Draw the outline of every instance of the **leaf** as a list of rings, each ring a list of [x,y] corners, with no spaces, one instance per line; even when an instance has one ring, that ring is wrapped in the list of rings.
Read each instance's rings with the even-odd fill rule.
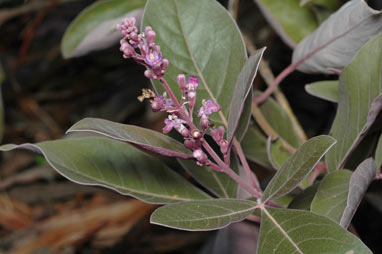
[[[289,116],[285,110],[272,98],[268,98],[263,104],[259,106],[260,110],[263,115],[265,119],[271,127],[277,134],[281,138],[288,144],[294,148],[299,147],[300,143],[299,139],[296,133],[292,122]],[[256,93],[259,94],[261,93]],[[277,137],[272,137],[275,138]]]
[[[375,159],[377,167],[377,168],[381,168],[382,164],[382,134],[379,138],[378,144],[376,150],[375,155]]]
[[[91,132],[96,133],[118,140],[131,143],[139,146],[156,153],[166,156],[168,156],[188,159],[192,158],[192,153],[183,144],[172,138],[161,133],[144,128],[136,126],[117,123],[106,120],[93,118],[85,118],[72,126],[66,133],[75,132]]]
[[[319,186],[319,182],[315,182],[315,183],[302,191],[302,192],[295,196],[288,206],[288,208],[293,209],[297,209],[310,211],[311,209],[311,204],[315,196]]]
[[[309,254],[332,254],[336,253],[349,254],[373,254],[356,236],[342,228],[334,222],[324,217],[308,211],[280,209],[267,207],[262,210],[262,223],[260,229],[260,235],[258,243],[257,254],[284,254],[288,253]]]
[[[187,172],[196,180],[203,186],[211,191],[219,197],[224,198],[236,198],[238,191],[238,186],[236,182],[223,172],[217,172],[206,166],[201,167],[196,164],[195,161],[180,159],[177,160]],[[239,162],[234,154],[231,158],[231,169],[238,173]]]
[[[248,130],[246,134],[241,143],[241,146],[245,154],[248,159],[261,165],[267,168],[272,168],[272,167],[269,161],[266,149],[266,143],[267,141],[265,137],[260,131],[257,127],[250,125]]]
[[[332,10],[335,10],[341,6],[340,1],[336,0],[300,0],[300,5],[304,5],[308,3],[312,3],[320,6],[325,7]]]
[[[310,8],[300,6],[298,0],[255,0],[255,1],[264,15],[265,17],[286,44],[293,48],[295,47],[297,43],[310,34],[316,29],[318,25],[315,18],[314,14],[308,9]]]
[[[207,200],[184,202],[168,205],[158,208],[152,213],[150,222],[154,224],[160,225],[177,229],[181,229],[191,231],[198,231],[213,230],[222,228],[234,222],[240,221],[244,219],[254,211],[256,207],[256,203],[248,200],[230,199],[213,199],[211,200]]]
[[[272,165],[273,169],[277,170],[281,168],[282,164],[290,158],[291,154],[285,147],[282,141],[279,139],[272,141],[271,137],[269,137],[267,141],[267,150],[268,158],[270,162]]]
[[[49,164],[61,174],[70,180],[79,184],[100,186],[114,190],[122,194],[129,195],[149,203],[167,203],[192,200],[209,199],[209,196],[195,187],[163,164],[157,159],[147,155],[130,145],[122,142],[104,138],[78,138],[74,139],[69,139],[43,142],[35,144],[11,145],[0,146],[0,150],[5,151],[16,149],[25,149],[40,153],[45,157]]]
[[[378,35],[367,43],[348,66],[344,70],[340,78],[339,93],[339,100],[336,117],[330,133],[339,143],[330,151],[326,157],[327,166],[329,171],[333,171],[339,168],[343,168],[349,155],[356,147],[364,137],[380,111],[382,107],[382,35]]]
[[[236,84],[236,88],[233,95],[228,117],[227,138],[228,143],[231,143],[235,135],[237,127],[242,116],[243,111],[246,99],[252,90],[252,85],[257,73],[258,68],[264,52],[266,48],[265,47],[258,50],[252,54],[243,67],[238,77]],[[249,110],[249,116],[251,113]],[[252,99],[250,103],[252,103]]]
[[[155,30],[157,35],[156,42],[161,48],[164,57],[170,60],[170,64],[166,72],[165,78],[176,95],[180,99],[180,90],[176,82],[177,75],[183,73],[198,77],[200,81],[197,93],[197,98],[195,109],[201,107],[203,99],[210,99],[221,106],[221,112],[209,116],[214,124],[228,126],[227,121],[237,78],[246,60],[246,50],[239,29],[229,14],[216,0],[148,0],[143,19],[143,27],[150,26]],[[154,82],[155,87],[160,93],[164,91],[160,83]]]
[[[311,211],[329,218],[338,223],[339,224],[344,211],[346,206],[347,198],[349,190],[349,184],[352,172],[348,170],[340,170],[342,171],[337,171],[327,174],[322,181],[314,198],[311,205]]]
[[[350,180],[348,197],[347,198],[347,204],[344,212],[340,222],[340,225],[346,229],[349,225],[360,203],[364,196],[369,185],[375,177],[376,173],[376,166],[375,161],[371,158],[367,159],[359,165],[352,175]]]
[[[265,202],[271,199],[276,199],[286,194],[292,190],[304,179],[327,152],[336,142],[332,137],[323,135],[312,138],[306,142],[285,162],[272,179],[264,191],[263,202]]]
[[[318,48],[322,48],[319,52],[313,55],[298,66],[297,70],[308,73],[323,73],[332,74],[331,69],[342,69],[350,63],[356,54],[366,42],[382,31],[382,12],[374,10],[368,6],[364,0],[351,0],[342,6],[339,10],[329,17],[326,21],[321,24],[317,30],[298,44],[293,53],[292,61],[293,65]]]
[[[121,39],[121,35],[120,32],[116,31],[115,26],[124,18],[134,16],[139,20],[146,1],[144,0],[102,0],[94,3],[82,11],[70,25],[66,31],[62,40],[61,49],[64,58],[76,57],[84,55],[91,51],[103,49],[110,47]]]
[[[314,96],[336,103],[338,102],[339,92],[339,82],[337,81],[321,81],[306,85],[305,87],[305,91]]]

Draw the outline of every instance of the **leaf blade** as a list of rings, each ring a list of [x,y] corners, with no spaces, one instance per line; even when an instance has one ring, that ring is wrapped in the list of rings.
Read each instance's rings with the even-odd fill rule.
[[[366,192],[367,188],[376,175],[376,167],[375,162],[371,157],[360,164],[354,172],[351,177],[349,185],[349,190],[347,199],[347,203],[340,221],[340,225],[346,229],[349,225],[363,197]]]
[[[336,142],[332,137],[323,135],[312,138],[305,143],[285,162],[272,179],[264,191],[263,202],[267,201],[271,199],[277,199],[290,191],[300,183],[309,173],[320,160]]]
[[[143,26],[151,26],[157,33],[156,43],[161,46],[163,56],[169,59],[170,64],[166,72],[165,78],[176,95],[180,99],[180,90],[176,82],[177,74],[186,73],[193,76],[197,76],[200,80],[195,107],[197,109],[201,106],[203,99],[210,99],[221,106],[221,111],[217,114],[212,114],[209,119],[217,125],[223,125],[227,128],[227,119],[237,78],[246,60],[246,51],[243,40],[236,24],[226,10],[217,1],[207,0],[186,0],[182,1],[166,0],[148,0],[143,20]],[[160,93],[164,90],[159,83],[154,82],[155,87]]]
[[[176,140],[170,137],[158,132],[132,125],[126,125],[102,119],[92,118],[85,118],[72,126],[66,133],[75,132],[91,132],[96,133],[118,140],[131,143],[142,147],[153,152],[166,156],[170,156],[187,159],[193,158],[191,152],[182,144]]]
[[[234,222],[237,222],[242,220],[254,211],[256,207],[256,203],[248,200],[230,199],[212,199],[214,200],[202,201],[183,202],[164,206],[159,208],[152,213],[150,221],[151,223],[168,227],[192,231],[211,230],[222,228]]]
[[[310,34],[316,29],[318,25],[315,18],[313,14],[307,7],[303,7],[299,5],[298,1],[292,0],[255,0],[255,1],[263,13],[265,17],[286,44],[292,48],[294,48],[298,42]],[[289,18],[293,16],[293,19]],[[302,23],[305,26],[301,26]]]
[[[322,216],[306,211],[286,209],[281,209],[266,207],[262,208],[262,223],[260,229],[260,234],[257,251],[258,254],[281,254],[288,253],[311,254],[336,253],[346,253],[369,254],[373,253],[356,237],[342,228],[334,222]]]
[[[367,43],[348,66],[343,71],[340,78],[339,97],[339,101],[336,116],[330,132],[331,136],[338,140],[338,145],[329,152],[326,159],[329,172],[344,167],[349,155],[356,147],[360,143],[375,120],[382,107],[382,35],[378,35]]]
[[[311,211],[331,219],[339,224],[344,211],[346,206],[347,198],[349,191],[349,184],[352,172],[348,170],[342,170],[330,173],[324,177],[320,184],[317,192],[311,204]]]
[[[336,103],[338,102],[339,92],[339,82],[337,81],[321,81],[313,83],[312,83],[305,86],[305,91],[312,95],[320,98],[326,100]]]
[[[302,59],[314,50],[323,47],[319,52],[319,54],[315,54],[303,62],[297,69],[303,72],[310,73],[323,73],[332,74],[331,69],[342,69],[349,64],[356,53],[367,41],[382,31],[382,12],[374,10],[368,6],[366,2],[362,0],[351,0],[345,4],[336,12],[332,15],[324,22],[320,26],[314,33],[302,40],[293,52],[292,63],[296,63]]]
[[[69,26],[65,33],[61,43],[61,51],[65,59],[66,58],[75,57],[84,55],[91,51],[106,48],[117,42],[122,38],[119,32],[115,31],[115,26],[124,18],[130,16],[136,16],[139,20],[140,12],[133,12],[144,7],[146,0],[109,0],[107,1],[99,1],[89,6],[81,12]]]
[[[192,185],[183,178],[168,168],[158,160],[143,153],[132,146],[126,143],[104,138],[78,138],[76,139],[69,139],[43,142],[38,144],[6,145],[0,147],[0,151],[7,151],[20,148],[29,150],[43,154],[50,165],[62,175],[70,180],[80,184],[102,186],[126,195],[130,195],[143,201],[151,203],[159,203],[159,204],[198,199],[209,199],[209,196]]]
[[[231,143],[234,137],[239,124],[239,122],[243,112],[245,102],[252,89],[252,85],[257,73],[258,68],[264,52],[266,48],[265,47],[258,50],[251,55],[244,65],[238,77],[235,88],[232,100],[230,107],[228,118],[227,135],[227,139],[228,143]],[[252,102],[251,98],[250,105]]]

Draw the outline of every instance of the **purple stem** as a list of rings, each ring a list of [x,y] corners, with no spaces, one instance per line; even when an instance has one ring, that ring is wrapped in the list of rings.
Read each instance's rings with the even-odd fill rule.
[[[258,184],[257,180],[254,175],[245,157],[245,155],[239,142],[234,137],[233,143],[236,153],[237,153],[242,164],[247,176],[248,176],[251,184],[256,190],[257,192],[262,193],[262,192]]]
[[[291,64],[280,73],[273,82],[265,91],[263,94],[253,99],[253,103],[260,104],[262,104],[273,92],[278,86],[284,78],[297,69],[297,67],[307,60],[309,58],[335,41],[340,38],[344,36],[351,31],[356,28],[359,24],[337,36],[320,46],[310,52],[294,64]]]

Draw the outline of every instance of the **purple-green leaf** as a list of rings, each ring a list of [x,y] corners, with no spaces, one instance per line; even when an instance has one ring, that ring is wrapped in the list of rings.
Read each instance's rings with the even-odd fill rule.
[[[267,153],[269,161],[274,169],[276,170],[280,169],[284,162],[292,156],[291,152],[287,150],[283,143],[280,139],[274,140],[273,141],[271,137],[268,137],[267,144]]]
[[[287,209],[280,209],[268,207],[262,208],[262,215],[260,231],[260,236],[258,242],[257,254],[285,254],[289,253],[304,254],[321,254],[328,253],[355,254],[373,254],[361,240],[328,218],[306,211]]]
[[[347,160],[352,152],[365,136],[377,117],[382,108],[382,35],[378,35],[367,43],[360,51],[349,65],[345,68],[340,77],[339,94],[337,113],[330,133],[339,143],[327,154],[326,159],[328,170],[333,171],[344,167]]]
[[[320,184],[317,192],[311,204],[310,209],[311,211],[329,218],[333,220],[339,224],[347,203],[347,199],[349,192],[349,183],[352,176],[352,172],[348,170],[340,170],[342,171],[337,171],[327,174],[323,179]]]
[[[9,145],[0,146],[0,151],[7,151],[15,149],[25,149],[42,154],[50,165],[58,172],[70,180],[79,184],[99,186],[111,189],[123,194],[132,196],[146,202],[159,204],[193,200],[210,199],[211,197],[191,184],[182,177],[170,169],[159,160],[144,153],[127,143],[102,137],[92,137],[84,138],[76,137],[78,138],[42,142],[37,144]]]
[[[177,229],[192,231],[202,231],[220,229],[234,222],[242,221],[256,209],[256,203],[248,200],[232,199],[213,199],[211,200],[207,200],[184,202],[164,206],[155,210],[151,216],[151,223]]]
[[[241,143],[241,145],[245,154],[248,159],[261,165],[267,168],[271,168],[272,166],[269,161],[267,154],[266,148],[267,144],[267,141],[265,137],[258,128],[259,127],[255,126],[250,125],[246,134]]]
[[[310,34],[316,29],[318,25],[314,15],[307,6],[300,6],[300,5],[298,0],[254,0],[257,4],[265,17],[284,42],[292,48],[294,48],[299,41]]]
[[[299,43],[293,53],[293,58],[292,62],[296,63],[315,50],[323,48],[299,65],[297,69],[303,72],[310,73],[325,73],[332,74],[332,69],[337,69],[341,70],[350,63],[358,50],[369,40],[378,34],[382,32],[382,12],[374,10],[363,0],[351,0],[345,4],[336,12],[320,25],[318,29]]]
[[[374,178],[376,174],[376,166],[375,161],[371,158],[367,159],[359,165],[352,175],[350,181],[346,207],[344,211],[340,221],[340,225],[346,229],[349,225],[360,203],[364,196],[369,185]]]
[[[162,155],[186,159],[192,158],[192,153],[183,144],[172,138],[161,133],[144,128],[136,126],[117,123],[106,120],[93,118],[85,118],[72,126],[66,133],[75,132],[91,132],[96,133],[118,140],[134,144],[151,151]]]
[[[76,57],[84,55],[92,51],[106,48],[111,46],[118,42],[122,37],[120,33],[114,28],[123,18],[132,16],[136,17],[140,20],[146,0],[102,0],[94,3],[82,11],[70,25],[65,33],[61,43],[61,50],[64,58]]]
[[[246,62],[241,71],[238,77],[230,106],[228,118],[227,137],[228,142],[231,143],[234,137],[242,115],[246,100],[252,89],[252,85],[257,73],[258,68],[264,52],[266,48],[262,48],[253,53]],[[252,112],[246,112],[250,115]]]
[[[320,98],[326,100],[336,103],[338,102],[339,92],[339,82],[337,81],[319,81],[305,86],[305,90],[310,94],[312,95]]]
[[[277,172],[264,191],[263,200],[264,202],[272,199],[276,199],[281,197],[293,190],[311,171],[332,146],[337,142],[330,136],[321,135],[313,138],[304,143],[282,166]]]
[[[178,98],[180,98],[181,92],[176,81],[177,74],[185,73],[189,76],[198,76],[200,83],[197,90],[195,109],[200,109],[203,100],[211,100],[220,105],[221,111],[210,116],[211,121],[216,125],[228,126],[228,116],[238,76],[247,58],[245,46],[239,30],[235,22],[224,7],[215,0],[148,0],[141,27],[151,26],[157,35],[156,42],[161,48],[164,58],[168,59],[170,64],[164,77]],[[164,90],[160,83],[154,81],[154,86],[161,94]],[[195,116],[195,122],[199,123],[199,118]]]

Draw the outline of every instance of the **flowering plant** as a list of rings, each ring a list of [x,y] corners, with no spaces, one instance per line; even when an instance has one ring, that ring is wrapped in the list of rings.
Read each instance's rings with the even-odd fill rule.
[[[40,152],[56,170],[69,179],[82,184],[103,186],[146,202],[165,205],[152,212],[151,223],[184,230],[215,230],[246,219],[261,224],[257,247],[258,254],[277,253],[372,253],[360,240],[346,230],[371,181],[380,177],[382,140],[372,147],[372,152],[359,158],[353,153],[375,122],[382,107],[382,59],[381,12],[373,10],[362,0],[351,0],[335,12],[312,33],[299,43],[294,51],[292,63],[272,81],[264,92],[253,91],[252,84],[257,74],[265,49],[253,50],[249,59],[238,27],[226,10],[214,0],[148,0],[139,32],[136,17],[126,17],[115,28],[123,35],[119,45],[124,58],[133,60],[146,68],[144,75],[153,82],[153,89],[143,89],[139,101],[149,101],[153,112],[167,112],[161,133],[139,127],[91,118],[84,119],[72,126],[64,139],[33,144],[15,145],[2,145],[1,150],[24,148]],[[308,91],[321,97],[332,99],[338,103],[337,115],[329,135],[316,136],[308,140],[283,97],[277,87],[286,76],[296,69],[306,72],[321,72],[339,75],[339,81],[309,85]],[[175,159],[194,180],[188,181],[161,161],[143,152],[135,147]],[[264,189],[247,159],[276,172]],[[370,70],[366,73],[357,71],[358,67],[368,64]],[[356,14],[362,15],[362,22],[350,20]],[[348,43],[351,38],[360,37],[360,30],[363,38],[354,43]],[[267,112],[280,116],[275,122]],[[340,56],[331,61],[333,53]],[[269,97],[274,92],[277,101]],[[377,126],[378,137],[382,127]],[[164,134],[174,134],[174,138]]]

